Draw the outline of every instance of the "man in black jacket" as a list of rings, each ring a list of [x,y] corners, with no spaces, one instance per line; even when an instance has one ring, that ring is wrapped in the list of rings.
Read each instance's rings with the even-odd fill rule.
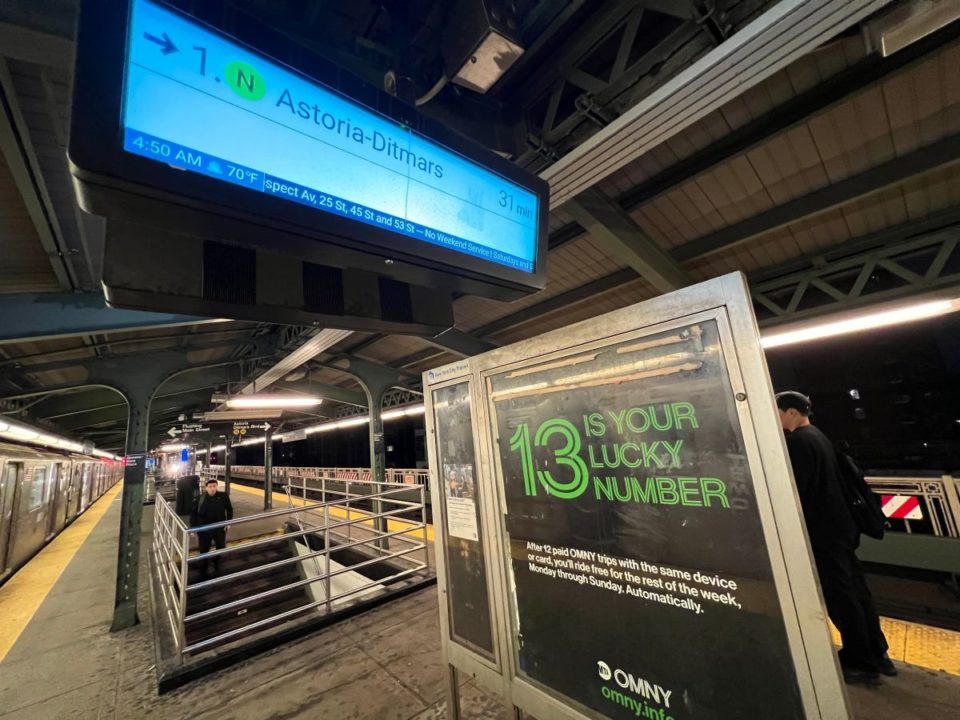
[[[229,495],[218,490],[218,481],[212,478],[207,480],[204,493],[199,497],[193,520],[192,526],[203,526],[233,519],[233,510]],[[212,544],[217,549],[224,549],[226,528],[219,528],[209,531],[198,532],[199,548],[201,554],[209,552]],[[220,569],[220,556],[213,556],[214,575],[219,575]],[[208,575],[208,562],[201,562],[201,573],[204,578]]]
[[[859,543],[859,531],[846,503],[841,485],[842,480],[835,450],[830,440],[810,422],[811,402],[807,396],[793,391],[780,393],[776,397],[782,427],[786,433],[786,443],[828,614],[840,633],[843,646],[839,654],[845,680],[852,682],[879,683],[879,672],[893,677],[898,672],[887,654],[888,646],[880,625],[879,618],[855,551]]]

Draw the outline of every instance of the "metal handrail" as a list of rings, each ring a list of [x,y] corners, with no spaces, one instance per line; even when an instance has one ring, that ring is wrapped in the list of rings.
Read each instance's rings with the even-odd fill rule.
[[[384,590],[385,583],[431,570],[427,531],[424,486],[419,487],[419,503],[405,498],[417,487],[398,483],[374,483],[364,480],[347,479],[345,490],[327,485],[327,477],[316,478],[323,501],[308,502],[309,482],[302,478],[303,501],[294,504],[291,484],[287,482],[288,507],[190,528],[174,511],[169,501],[157,494],[151,550],[160,584],[160,595],[177,650],[182,657],[286,621],[314,608],[330,613],[335,602],[372,589]],[[324,597],[276,615],[246,624],[195,643],[188,643],[187,629],[206,618],[236,611],[298,588],[306,588],[317,582],[323,583]],[[198,591],[291,565],[312,562],[317,574],[236,598],[191,614],[188,610],[188,598]],[[262,563],[215,578],[198,582],[190,582],[190,569],[197,563],[282,542],[291,542],[321,533],[323,537],[323,549],[313,550],[307,542],[307,552]],[[289,532],[219,549],[190,557],[190,535],[267,519],[281,519],[291,517],[297,525]],[[340,593],[331,587],[331,579],[380,563],[387,563],[391,570],[385,577],[370,579]],[[331,567],[331,555],[337,551],[367,546],[377,555],[346,567]],[[381,512],[357,511],[350,506],[359,500],[374,500]],[[389,530],[387,525],[370,521],[392,519],[401,524],[399,529]],[[386,539],[396,538],[401,543],[391,552],[385,551]],[[346,519],[331,517],[332,511],[346,508]],[[409,557],[423,551],[423,561]],[[418,510],[420,522],[408,516]],[[353,531],[354,525],[363,530],[357,534]],[[349,492],[354,489],[374,492]]]
[[[370,468],[356,467],[351,468],[335,467],[308,467],[274,466],[273,471],[289,478],[307,477],[311,479],[318,479],[325,478],[339,481],[362,482],[373,482]],[[423,468],[388,468],[384,470],[385,478],[389,481],[407,485],[427,485],[429,481],[429,469]],[[263,466],[245,466],[231,465],[231,472],[233,476],[252,474],[256,477],[263,477],[264,471]],[[224,475],[225,465],[208,465],[204,469],[218,476]],[[406,478],[410,478],[410,482],[406,482]],[[395,478],[402,478],[402,481]]]
[[[306,578],[289,584],[263,591],[259,593],[232,601],[223,605],[208,609],[185,617],[185,622],[190,622],[199,618],[207,617],[227,610],[234,609],[283,592],[317,582],[319,578]],[[419,551],[419,546],[411,549],[396,552],[386,556],[373,558],[369,560],[333,571],[328,575],[333,576],[355,571],[355,569],[366,567],[384,560],[404,556]],[[310,556],[302,556],[294,560],[301,561]],[[313,557],[323,554],[322,551],[317,551]],[[375,584],[381,584],[378,580]]]
[[[202,648],[218,644],[232,637],[244,634],[259,628],[268,626],[302,613],[326,603],[322,600],[291,609],[240,628],[235,629],[184,648],[183,652],[188,653],[196,652]],[[415,567],[395,574],[382,579],[384,581],[392,581],[412,574],[419,571],[421,567]],[[336,596],[337,599],[348,596],[369,588],[360,587]]]
[[[326,549],[291,558],[271,562],[253,568],[249,568],[191,585],[188,590],[200,589],[229,581],[256,574],[265,570],[272,570],[288,564],[296,563],[325,553]],[[257,544],[273,541],[287,541],[298,536],[316,533],[315,529],[301,532],[287,533],[255,543],[245,544],[241,547],[246,549]],[[419,524],[414,528],[376,534],[373,539],[389,538],[406,535],[420,528]],[[188,561],[193,562],[217,556],[242,546],[236,546],[232,548],[227,548],[196,556],[190,557]],[[369,540],[359,540],[339,545],[336,549],[341,550],[369,543]]]

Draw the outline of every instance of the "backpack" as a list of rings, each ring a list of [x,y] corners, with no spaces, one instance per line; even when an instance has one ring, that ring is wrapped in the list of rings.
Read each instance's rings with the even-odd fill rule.
[[[872,490],[867,483],[863,473],[850,456],[835,447],[836,460],[838,465],[842,491],[848,508],[856,526],[861,533],[875,539],[879,540],[883,538],[888,522],[882,511],[879,498]]]

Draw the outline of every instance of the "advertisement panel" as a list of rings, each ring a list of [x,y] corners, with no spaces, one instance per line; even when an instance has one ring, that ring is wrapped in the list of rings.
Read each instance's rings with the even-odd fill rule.
[[[554,694],[610,718],[708,719],[805,717],[771,567],[717,322],[708,320],[490,377],[488,392],[506,510],[509,577],[518,674]]]
[[[438,466],[442,469],[440,479],[442,486],[439,496],[443,507],[443,548],[448,602],[450,635],[455,641],[486,657],[493,657],[493,637],[486,563],[482,547],[479,496],[476,480],[474,438],[469,387],[466,382],[432,391],[432,403],[435,415]]]

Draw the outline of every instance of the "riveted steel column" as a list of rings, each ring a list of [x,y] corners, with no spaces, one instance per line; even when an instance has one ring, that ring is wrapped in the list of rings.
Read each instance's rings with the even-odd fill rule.
[[[273,453],[272,449],[273,439],[273,427],[267,424],[264,442],[264,510],[272,510],[273,478]]]
[[[131,627],[139,622],[137,611],[141,523],[142,519],[146,456],[148,448],[148,425],[150,400],[153,394],[153,387],[147,392],[139,392],[134,396],[128,396],[129,408],[129,417],[126,448],[127,464],[124,471],[119,541],[114,613],[111,630],[115,631]]]
[[[224,460],[224,471],[225,493],[229,495],[231,482],[231,468],[232,464],[231,460],[232,446],[231,437],[228,435],[225,441]]]

